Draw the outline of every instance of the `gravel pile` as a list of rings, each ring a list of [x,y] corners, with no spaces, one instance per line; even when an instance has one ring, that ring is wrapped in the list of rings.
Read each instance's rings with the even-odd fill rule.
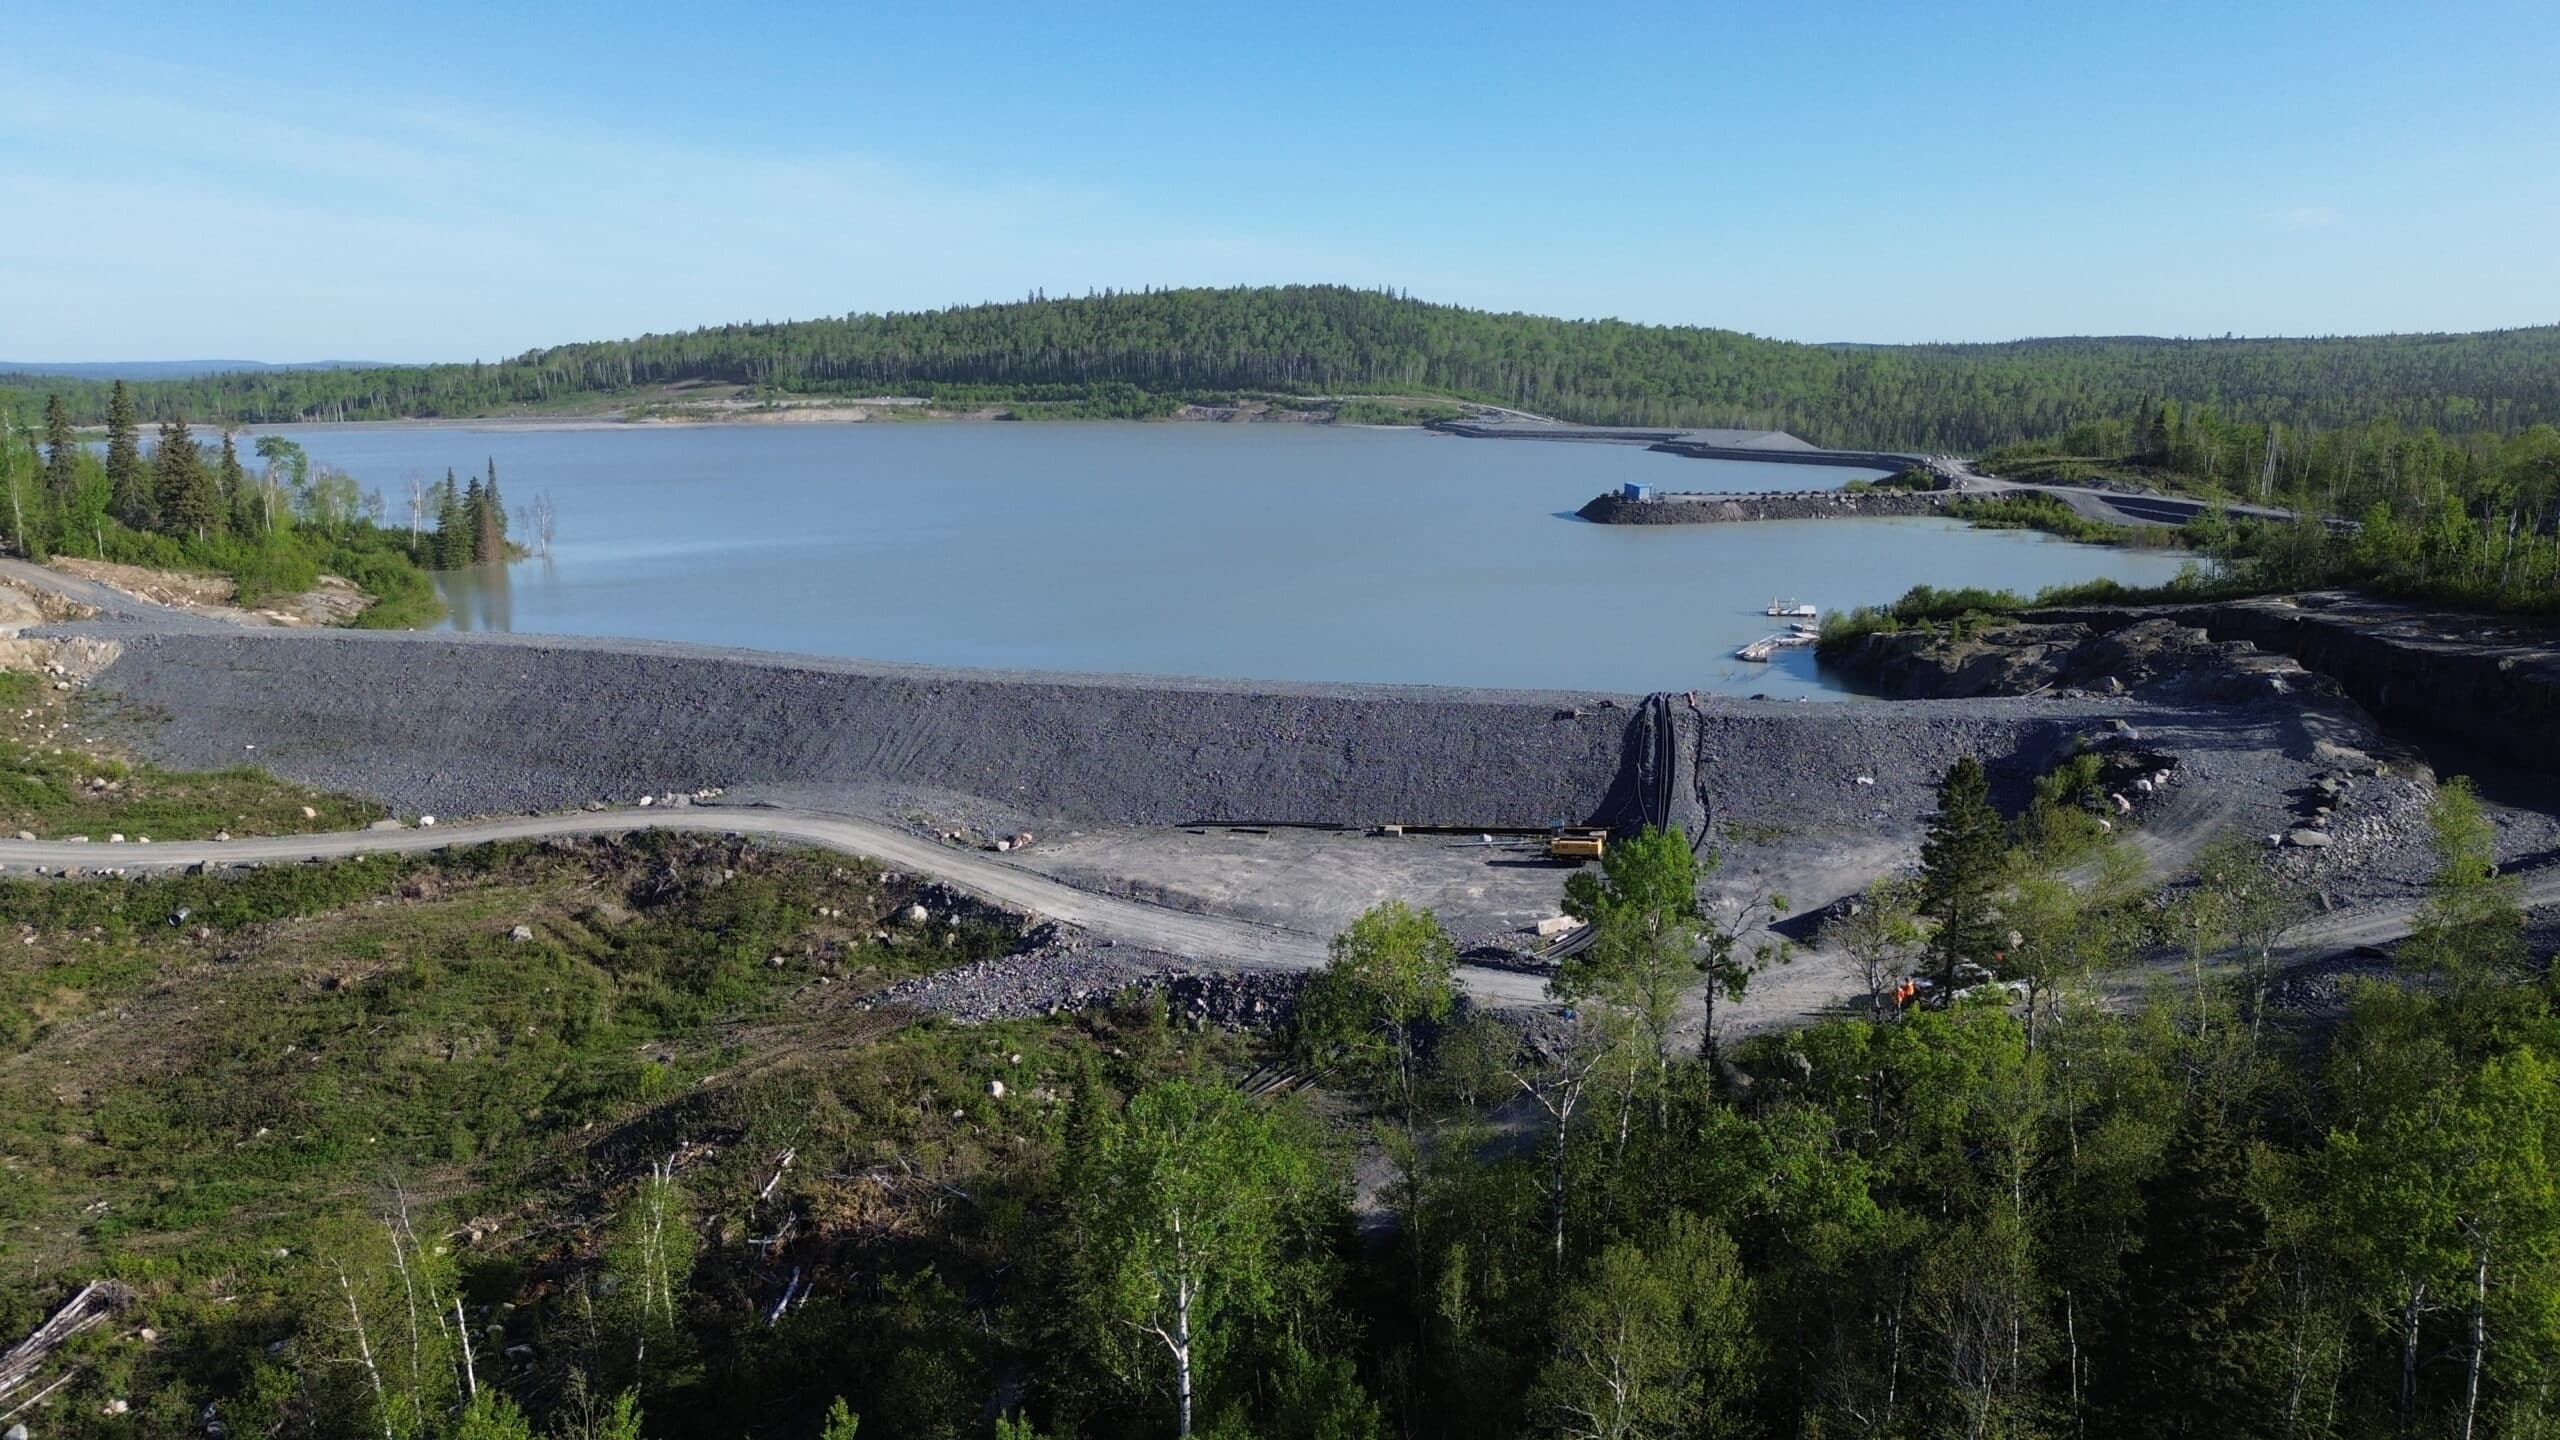
[[[2279,874],[2314,887],[2337,877],[2350,877],[2365,884],[2388,879],[2415,887],[2431,872],[2433,863],[2425,848],[2435,787],[2422,778],[2363,769],[2357,772],[2319,772],[2293,794],[2294,808],[2284,829],[2267,831],[2271,867]]]
[[[2339,1023],[2348,1015],[2355,989],[2364,984],[2427,985],[2427,980],[2404,973],[2386,956],[2359,952],[2329,956],[2287,969],[2272,980],[2267,993],[2268,1014],[2317,1031]]]
[[[1292,1011],[1304,976],[1286,972],[1206,972],[1178,957],[1130,946],[1090,945],[1077,937],[1053,934],[1024,951],[905,981],[866,999],[865,1008],[897,1007],[941,1013],[964,1025],[1053,1015],[1108,1005],[1127,992],[1163,992],[1170,1015],[1178,1022],[1229,1028],[1264,1028],[1284,1022]]]
[[[2189,708],[2155,706],[2133,700],[2095,697],[1809,705],[1705,701],[1694,712],[1682,707],[1683,744],[1699,801],[1720,826],[1775,827],[1797,832],[1910,823],[1934,810],[1937,784],[1955,761],[1968,754],[1982,760],[1991,773],[1995,801],[2013,810],[2027,803],[2034,778],[2077,746],[2138,737],[2160,726],[2190,732],[2202,718]]]

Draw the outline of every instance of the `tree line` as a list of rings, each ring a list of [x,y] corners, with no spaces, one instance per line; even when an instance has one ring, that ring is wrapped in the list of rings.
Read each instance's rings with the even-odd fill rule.
[[[793,322],[725,325],[681,333],[551,347],[494,363],[238,373],[138,386],[143,413],[251,423],[485,414],[705,381],[799,395],[946,394],[969,400],[1023,399],[1123,413],[1161,413],[1171,397],[1199,393],[1432,393],[1488,401],[1587,422],[1780,428],[1829,445],[1973,452],[2126,417],[2164,402],[2215,407],[2234,420],[2329,432],[2381,421],[2448,434],[2510,434],[2560,416],[2560,326],[2464,334],[2292,339],[2058,339],[1983,345],[1847,346],[1798,344],[1709,328],[1566,320],[1423,303],[1396,292],[1329,286],[1149,290]],[[72,383],[65,390],[84,423],[105,417],[106,387]],[[0,377],[0,405],[12,386],[26,403],[52,382]]]
[[[46,395],[40,422],[0,426],[0,487],[6,488],[5,543],[13,552],[39,560],[65,555],[166,569],[209,571],[233,577],[241,603],[252,604],[309,590],[323,572],[342,575],[376,598],[357,623],[404,627],[432,620],[440,608],[423,571],[479,563],[511,554],[495,464],[457,489],[453,476],[414,495],[406,529],[387,524],[384,499],[335,466],[316,465],[302,445],[281,435],[258,436],[244,457],[236,428],[225,424],[209,444],[181,412],[161,420],[148,447],[136,388],[119,381],[106,388],[103,445],[87,444],[64,393]]]
[[[1596,936],[1554,979],[1566,1016],[1522,1030],[1463,1002],[1456,945],[1431,913],[1388,902],[1353,922],[1304,991],[1275,1061],[1247,1077],[1198,1063],[1208,1048],[1153,1001],[1127,998],[1075,1059],[1058,1121],[963,1185],[932,1179],[931,1157],[878,1162],[883,1185],[946,1186],[924,1230],[840,1231],[806,1240],[779,1295],[747,1295],[724,1251],[743,1233],[658,1162],[620,1195],[596,1260],[550,1273],[526,1382],[472,1357],[452,1261],[396,1206],[351,1231],[310,1269],[303,1405],[273,1411],[314,1433],[419,1436],[851,1435],[1372,1440],[1376,1437],[2217,1436],[2548,1435],[2560,1406],[2560,1015],[2477,797],[2455,780],[2434,798],[2435,879],[2394,972],[2288,997],[2279,961],[2305,896],[2244,838],[2216,843],[2164,894],[2107,823],[2096,755],[2048,772],[2014,818],[1994,809],[1984,768],[1966,759],[1945,776],[1918,872],[1884,880],[1822,922],[1867,992],[1849,1017],[1737,1040],[1720,1036],[1713,1008],[1791,957],[1759,928],[1787,902],[1752,885],[1738,904],[1700,902],[1716,854],[1649,830],[1569,882],[1563,902]],[[1702,1039],[1683,1038],[1681,994],[1702,983],[1711,999]],[[2111,999],[2145,965],[2156,980],[2132,1007]],[[1270,1075],[1309,1080],[1334,1100],[1313,1106]]]
[[[2348,584],[2409,598],[2502,609],[2560,609],[2560,427],[2540,422],[2507,436],[2486,432],[2457,437],[2382,420],[2330,431],[2240,419],[2214,406],[2162,402],[2121,418],[2082,423],[2053,439],[2006,447],[1983,462],[2006,476],[2067,482],[2114,474],[2293,511],[2303,520],[2288,526],[2208,514],[2182,537],[2220,560],[2224,574],[2212,583],[2189,582],[2188,590],[2284,590]]]

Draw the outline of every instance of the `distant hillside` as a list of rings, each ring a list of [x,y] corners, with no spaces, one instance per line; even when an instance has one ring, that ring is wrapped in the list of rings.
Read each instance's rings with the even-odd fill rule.
[[[775,324],[743,324],[538,350],[504,363],[235,373],[140,385],[146,417],[183,411],[196,421],[395,418],[595,409],[691,384],[806,395],[924,394],[1085,414],[1161,415],[1182,398],[1256,392],[1437,394],[1494,402],[1581,421],[1786,429],[1826,444],[1974,451],[2134,414],[2165,399],[2217,407],[2226,418],[2322,429],[2386,419],[2455,432],[2514,430],[2560,419],[2560,326],[2465,334],[2269,340],[2053,339],[1986,345],[1840,347],[1772,341],[1731,331],[1486,313],[1342,286],[1153,291]],[[103,388],[91,383],[66,395],[84,419],[103,414]],[[41,398],[19,385],[20,412]]]
[[[0,361],[0,385],[27,387],[51,376],[108,382],[120,379],[131,381],[161,381],[186,380],[227,373],[381,368],[379,362],[338,360],[274,363],[249,360],[193,360],[101,362],[22,362]]]

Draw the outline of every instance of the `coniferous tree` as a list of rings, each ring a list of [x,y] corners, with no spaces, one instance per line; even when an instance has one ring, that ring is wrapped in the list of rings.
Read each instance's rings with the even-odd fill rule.
[[[214,502],[212,481],[205,471],[202,456],[182,415],[163,425],[154,459],[158,526],[172,535],[205,537],[219,515]]]
[[[438,569],[455,569],[470,563],[471,532],[463,501],[452,472],[448,473],[438,489],[436,498],[437,518],[432,548],[432,564]]]
[[[2273,1434],[2279,1428],[2273,1281],[2266,1220],[2251,1186],[2247,1145],[2215,1097],[2199,1095],[2182,1118],[2160,1172],[2142,1183],[2141,1242],[2124,1262],[2125,1312],[2116,1340],[2096,1367],[2112,1413],[2106,1432],[2131,1437],[2244,1437]]]
[[[218,486],[221,508],[227,514],[231,528],[237,533],[253,535],[264,529],[258,489],[246,470],[237,450],[235,431],[228,426],[223,431]]]
[[[486,482],[483,488],[483,506],[477,546],[484,560],[504,563],[507,557],[507,518],[505,506],[499,491],[495,462],[493,456],[488,461]]]
[[[111,393],[108,420],[106,468],[110,484],[110,511],[118,521],[133,529],[152,528],[158,508],[151,478],[144,466],[138,434],[138,417],[130,389],[124,381],[118,379]]]
[[[1987,963],[1998,945],[1992,900],[2005,848],[2001,818],[1989,802],[1987,775],[1977,758],[1967,755],[1954,763],[1939,787],[1939,811],[1932,817],[1922,849],[1922,914],[1937,923],[1928,947],[1944,997],[1954,994],[1958,962]]]
[[[59,394],[48,395],[45,413],[45,432],[47,452],[46,491],[57,508],[68,504],[77,486],[79,443],[67,409]]]
[[[473,564],[486,563],[491,557],[486,544],[488,532],[486,494],[476,473],[464,488],[463,515],[468,538],[468,559]]]

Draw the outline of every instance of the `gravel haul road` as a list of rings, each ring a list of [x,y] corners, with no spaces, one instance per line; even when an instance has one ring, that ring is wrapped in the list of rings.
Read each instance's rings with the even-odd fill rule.
[[[498,841],[617,835],[652,829],[737,834],[810,845],[930,877],[992,903],[1076,927],[1096,937],[1168,953],[1217,969],[1304,971],[1326,960],[1325,938],[1241,919],[1196,913],[1088,891],[976,853],[959,850],[882,825],[841,816],[780,809],[705,807],[656,813],[629,811],[520,817],[445,826],[208,841],[117,845],[0,839],[0,866],[166,871],[197,865],[278,864],[386,853],[417,853]],[[2364,907],[2307,921],[2286,934],[2282,949],[2299,958],[2404,938],[2415,923],[2418,901]],[[1751,1030],[1802,1019],[1837,1007],[1852,993],[1845,973],[1812,966],[1797,994],[1763,994],[1734,1017]],[[1541,975],[1462,965],[1459,978],[1476,1002],[1498,1009],[1552,1005]],[[2528,907],[2560,905],[2560,865],[2523,873],[2520,900]]]
[[[1085,891],[976,853],[956,850],[884,825],[800,811],[716,807],[656,812],[625,811],[521,817],[446,826],[209,841],[114,845],[0,839],[0,865],[171,870],[192,866],[289,863],[383,853],[414,853],[499,841],[624,834],[651,829],[731,833],[795,842],[870,859],[889,868],[927,875],[989,902],[1077,927],[1095,936],[1167,952],[1209,965],[1245,969],[1308,970],[1324,964],[1328,942],[1321,937],[1228,917],[1198,914]],[[1543,977],[1478,967],[1461,967],[1461,980],[1478,1003],[1504,1008],[1548,1004]]]

